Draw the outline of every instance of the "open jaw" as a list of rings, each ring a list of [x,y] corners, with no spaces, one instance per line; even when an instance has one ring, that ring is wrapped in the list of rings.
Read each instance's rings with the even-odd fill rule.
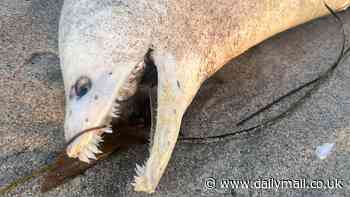
[[[112,123],[114,124],[121,119],[129,118],[131,111],[132,105],[131,107],[130,101],[136,100],[133,98],[139,89],[140,83],[144,74],[145,69],[145,65],[144,61],[140,61],[132,70],[128,76],[124,81],[116,96],[113,100],[115,101],[111,107],[109,111],[105,116],[103,124],[99,126],[82,131],[72,138],[69,142],[66,150],[69,157],[78,158],[82,161],[89,163],[90,159],[96,159],[95,154],[103,153],[99,149],[99,144],[103,142],[103,133],[112,133],[117,131],[112,129]]]
[[[133,100],[141,89],[146,89],[148,93],[150,120],[151,130],[150,128],[149,152],[144,163],[140,165],[136,165],[136,175],[132,184],[135,191],[139,191],[151,193],[154,192],[163,174],[170,159],[176,143],[180,128],[182,117],[186,109],[197,89],[200,83],[196,84],[185,89],[180,84],[186,83],[182,76],[178,76],[176,70],[176,62],[171,54],[164,54],[153,53],[151,59],[147,52],[144,60],[129,71],[123,78],[124,83],[119,84],[115,93],[115,97],[108,100],[110,105],[115,104],[110,109],[106,107],[107,115],[98,114],[102,121],[97,124],[91,125],[91,127],[102,126],[88,131],[82,131],[76,139],[68,146],[67,151],[68,156],[78,158],[83,161],[89,162],[90,159],[94,159],[95,154],[100,152],[98,146],[102,139],[104,133],[112,132],[111,127],[111,122],[122,120],[124,118],[129,117],[128,112],[130,108],[126,103]],[[122,130],[116,124],[112,124],[113,130],[113,135],[118,135]],[[142,106],[138,112],[148,111]],[[79,110],[77,110],[77,115],[79,115]],[[84,121],[84,117],[79,119]],[[99,101],[103,100],[100,97]]]
[[[145,60],[135,66],[119,90],[114,104],[110,109],[110,113],[106,115],[105,122],[101,126],[82,131],[72,138],[68,144],[66,151],[69,157],[78,158],[82,161],[89,163],[92,159],[96,161],[96,154],[101,154],[100,146],[103,142],[103,138],[104,134],[120,135],[120,133],[124,131],[118,131],[118,123],[127,123],[131,126],[136,125],[143,125],[148,131],[141,135],[148,135],[146,139],[150,139],[150,146],[152,146],[152,140],[155,128],[156,107],[157,93],[157,71],[155,66],[152,61],[148,60],[149,56],[147,54]],[[140,167],[136,164],[136,172],[139,176]],[[149,136],[149,130],[151,130],[151,135]]]

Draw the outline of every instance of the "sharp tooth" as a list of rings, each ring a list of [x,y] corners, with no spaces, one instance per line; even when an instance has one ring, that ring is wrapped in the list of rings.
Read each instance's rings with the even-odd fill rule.
[[[143,167],[138,164],[136,164],[136,172],[137,176],[138,176],[142,175],[144,170],[143,171]]]
[[[95,154],[88,149],[85,150],[85,155],[90,159],[92,159],[97,160],[97,157],[96,159]]]
[[[96,154],[99,154],[103,152],[101,151],[97,148],[98,147],[93,144],[89,144],[87,147],[90,151]]]
[[[100,142],[97,138],[93,137],[92,139],[91,137],[91,143],[96,146],[99,146],[99,142]]]
[[[86,156],[84,151],[80,153],[79,156],[79,160],[84,161],[82,162],[90,163],[90,162],[87,156]]]
[[[113,133],[112,129],[110,128],[108,128],[103,131],[106,133]]]
[[[95,134],[93,137],[94,138],[99,142],[103,142],[102,137],[98,135]]]
[[[142,167],[138,164],[136,164],[136,169],[137,171],[141,171],[142,169]]]
[[[101,142],[105,142],[104,141],[101,136],[96,135],[94,137],[95,139],[98,143],[99,146]]]
[[[136,173],[137,177],[140,177],[141,176],[141,172],[137,170],[136,169]]]

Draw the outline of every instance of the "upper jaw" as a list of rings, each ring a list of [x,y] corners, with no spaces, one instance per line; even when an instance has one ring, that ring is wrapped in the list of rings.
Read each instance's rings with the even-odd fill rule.
[[[70,136],[70,142],[66,150],[68,156],[74,158],[79,158],[81,161],[89,163],[91,159],[96,159],[95,154],[103,153],[99,149],[99,143],[103,142],[102,135],[105,133],[111,133],[113,132],[111,123],[112,119],[117,119],[121,116],[122,110],[120,103],[127,100],[135,94],[137,89],[138,83],[140,82],[145,66],[143,61],[137,64],[128,75],[123,83],[117,92],[116,96],[112,99],[112,103],[107,110],[107,115],[101,116],[103,114],[95,114],[99,117],[105,117],[95,123],[100,123],[93,126],[96,127],[96,129],[85,128],[85,130],[81,130],[79,133],[74,136]],[[70,124],[77,124],[77,122],[65,122]],[[86,129],[90,131],[85,132]]]

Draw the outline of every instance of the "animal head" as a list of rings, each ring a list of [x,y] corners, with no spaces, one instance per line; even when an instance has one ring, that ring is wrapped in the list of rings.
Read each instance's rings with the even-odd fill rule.
[[[74,139],[67,149],[68,155],[79,159],[86,162],[90,159],[95,159],[94,154],[99,153],[98,144],[101,140],[101,135],[105,132],[112,132],[111,127],[111,122],[113,118],[118,118],[121,112],[120,104],[135,94],[138,85],[145,69],[144,57],[147,52],[149,47],[150,29],[137,14],[129,12],[127,7],[123,4],[112,6],[108,3],[89,2],[89,5],[82,6],[80,1],[66,1],[62,13],[60,24],[59,43],[60,55],[66,95],[65,136],[67,141],[72,140],[74,136],[87,129],[98,127],[100,128],[84,134]]]
[[[187,80],[195,81],[191,76],[199,76],[188,71],[185,66],[190,65],[177,60],[175,52],[169,52],[167,48],[167,42],[158,42],[161,36],[166,41],[169,36],[157,34],[160,21],[164,14],[164,1],[159,1],[160,5],[149,8],[147,1],[138,0],[118,1],[103,0],[89,1],[65,1],[61,14],[59,38],[59,49],[66,96],[65,139],[70,142],[67,151],[68,156],[87,162],[95,158],[95,154],[101,152],[97,147],[102,140],[102,133],[119,131],[110,129],[111,120],[117,120],[128,111],[123,104],[128,103],[137,90],[139,82],[147,77],[149,63],[156,65],[157,76],[152,75],[158,80],[156,92],[154,87],[150,91],[155,93],[156,97],[152,97],[157,109],[152,112],[152,131],[150,152],[149,157],[143,165],[136,165],[136,175],[133,188],[138,191],[154,192],[170,158],[177,139],[183,113],[191,100],[192,96],[184,97],[186,87],[193,96],[198,89],[187,88],[192,86],[185,86]],[[156,45],[160,43],[164,43],[163,47],[158,46],[150,56],[151,43]],[[167,32],[168,28],[163,27],[163,31]],[[177,68],[177,64],[184,65]]]

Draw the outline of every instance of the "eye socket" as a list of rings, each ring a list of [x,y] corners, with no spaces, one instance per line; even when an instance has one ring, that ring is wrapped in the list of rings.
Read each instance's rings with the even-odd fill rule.
[[[80,98],[84,96],[84,95],[88,93],[88,92],[91,88],[92,84],[90,78],[89,78],[85,76],[81,77],[77,80],[77,81],[74,86],[75,93],[78,98]]]

